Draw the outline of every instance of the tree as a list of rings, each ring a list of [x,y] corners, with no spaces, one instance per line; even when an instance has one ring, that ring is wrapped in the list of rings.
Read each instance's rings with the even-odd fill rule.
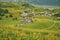
[[[8,14],[8,11],[9,10],[0,8],[0,16],[4,16],[7,12]]]
[[[1,16],[0,19],[1,20],[2,20]]]
[[[4,12],[3,11],[2,7],[1,9],[0,7],[0,13]]]
[[[13,17],[14,16],[10,14],[9,17]]]
[[[8,13],[8,10],[6,9],[2,12],[7,13]]]
[[[60,17],[60,13],[58,13],[53,16],[57,17]]]
[[[58,13],[54,15],[55,19],[60,20],[60,13]]]

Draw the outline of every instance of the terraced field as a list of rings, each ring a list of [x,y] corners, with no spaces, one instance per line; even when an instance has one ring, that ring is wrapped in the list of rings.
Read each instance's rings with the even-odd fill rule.
[[[10,20],[10,23],[9,20],[8,21],[3,20],[3,21],[0,21],[0,40],[60,40],[60,31],[59,32],[60,28],[59,27],[60,27],[60,21],[53,21],[53,20],[49,20],[49,19],[39,19],[39,21],[37,21],[31,24],[24,24],[24,25],[19,25],[19,26],[16,26],[15,24],[18,24],[20,22],[12,21]],[[16,23],[14,24],[14,23]]]
[[[39,8],[33,6],[24,2],[18,3],[20,2],[15,3],[17,2],[12,3],[10,2],[0,2],[0,7],[1,5],[0,10],[0,40],[60,40],[60,20],[56,18],[59,17],[60,17],[60,14],[56,14],[55,16],[43,16],[38,13],[39,12],[43,11],[43,12],[47,11],[48,13],[47,14],[51,12],[52,13],[60,12],[60,9],[55,9],[51,11],[47,9]],[[25,23],[21,25],[21,21],[22,19],[25,20],[22,18],[25,18],[25,17],[21,17],[21,14],[27,10],[25,9],[29,9],[27,8],[31,9],[32,13],[34,11],[35,12],[35,16],[31,17],[29,17],[29,19],[32,19],[34,21],[30,23],[29,23],[25,22],[27,23],[22,22]],[[26,18],[27,20],[28,19],[28,15]],[[29,11],[28,13],[30,13]],[[25,16],[25,15],[24,14],[24,16]]]

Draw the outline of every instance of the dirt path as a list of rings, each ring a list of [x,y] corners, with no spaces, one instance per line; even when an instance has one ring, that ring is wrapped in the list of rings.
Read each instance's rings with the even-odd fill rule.
[[[47,28],[44,29],[49,29],[53,28],[56,23],[56,21],[54,21],[54,23],[50,26]]]

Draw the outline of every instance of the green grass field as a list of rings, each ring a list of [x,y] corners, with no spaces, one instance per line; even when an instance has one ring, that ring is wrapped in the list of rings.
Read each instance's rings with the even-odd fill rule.
[[[42,16],[38,14],[34,16],[34,18],[30,18],[34,20],[34,22],[31,23],[23,24],[23,25],[21,25],[21,19],[22,19],[20,16],[21,16],[21,13],[26,10],[25,9],[29,8],[32,9],[32,11],[34,11],[34,12],[44,11],[44,10],[47,11],[48,11],[42,8],[36,8],[32,6],[26,5],[24,7],[20,5],[24,4],[24,3],[18,3],[18,5],[8,2],[6,3],[6,2],[4,2],[2,3],[0,2],[1,7],[0,8],[2,8],[2,9],[0,9],[0,40],[60,40],[60,20],[57,20],[55,17],[50,17],[50,16]],[[54,14],[55,12],[60,12],[60,9],[56,9],[54,10]],[[7,9],[8,10],[8,12],[4,11],[3,10]],[[4,15],[1,15],[3,13]],[[1,12],[1,10],[3,11]],[[13,15],[13,17],[11,15]],[[2,10],[2,9],[4,9]],[[17,7],[16,7],[17,6]],[[27,7],[26,6],[27,6]],[[51,11],[50,11],[51,12]],[[4,13],[3,12],[4,12]]]
[[[15,21],[12,21],[12,20],[2,20],[0,21],[0,40],[60,40],[60,31],[59,31],[60,30],[60,21],[53,21],[53,20],[49,20],[49,19],[39,19],[39,21],[36,21],[37,22],[31,23],[31,24],[24,24],[24,25],[19,25],[19,26],[16,26],[16,24],[18,24],[20,22],[16,20]],[[55,22],[56,22],[56,23]],[[54,23],[55,23],[55,24]]]

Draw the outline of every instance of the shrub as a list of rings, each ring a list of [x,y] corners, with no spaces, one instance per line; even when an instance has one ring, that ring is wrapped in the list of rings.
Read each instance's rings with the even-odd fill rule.
[[[1,9],[0,7],[0,13],[4,12],[3,11],[2,7]]]
[[[4,16],[4,13],[0,13],[0,16]]]
[[[8,10],[6,9],[2,12],[7,13],[8,13]]]
[[[1,21],[3,19],[1,18],[0,18]]]
[[[17,18],[13,18],[13,20],[17,20]]]
[[[8,16],[5,17],[8,18]]]
[[[60,17],[60,13],[58,13],[53,16],[57,17]]]
[[[14,16],[10,14],[9,17],[13,17]]]

